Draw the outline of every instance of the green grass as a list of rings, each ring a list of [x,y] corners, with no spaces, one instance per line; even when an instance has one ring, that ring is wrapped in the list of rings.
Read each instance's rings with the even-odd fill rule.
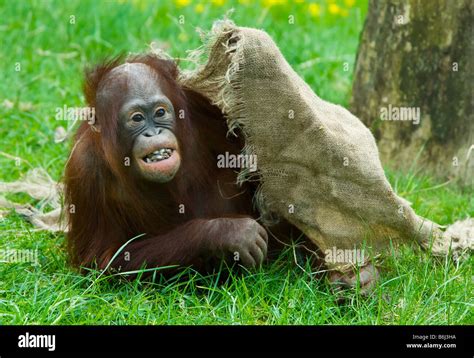
[[[182,8],[171,2],[30,1],[1,1],[0,94],[0,151],[24,159],[18,165],[11,159],[0,155],[1,181],[16,180],[31,167],[43,167],[56,179],[60,179],[71,143],[54,143],[54,132],[57,127],[72,125],[54,120],[56,107],[84,105],[81,92],[82,70],[85,65],[122,52],[144,52],[151,41],[160,42],[175,57],[185,57],[187,50],[199,46],[199,37],[193,29],[197,26],[206,29],[232,7],[236,8],[232,18],[240,25],[264,28],[272,35],[288,60],[322,98],[344,105],[348,103],[357,44],[367,5],[365,0],[349,7],[345,1],[337,1],[339,12],[323,3],[309,8],[309,2],[268,6],[273,1],[264,1],[262,5],[246,5],[244,1],[227,2],[223,5],[194,1]],[[336,297],[324,280],[312,279],[294,263],[292,248],[282,254],[279,260],[255,272],[232,276],[221,284],[218,275],[204,277],[194,274],[189,279],[151,285],[134,282],[106,281],[96,273],[81,277],[67,266],[63,236],[37,231],[14,213],[0,220],[0,249],[39,249],[39,265],[0,263],[0,324],[359,324],[473,324],[472,258],[457,264],[449,260],[434,259],[417,248],[405,247],[381,258],[382,279],[373,296],[366,299],[348,291],[346,303],[336,304]],[[442,224],[474,215],[473,195],[451,184],[438,187],[439,182],[423,175],[421,170],[417,173],[388,172],[388,177],[398,193],[408,199],[418,213]],[[180,15],[186,16],[184,25],[177,22]],[[295,16],[295,24],[288,24],[289,15]],[[21,71],[15,71],[16,62],[21,64]],[[75,16],[75,24],[70,24],[70,15]]]

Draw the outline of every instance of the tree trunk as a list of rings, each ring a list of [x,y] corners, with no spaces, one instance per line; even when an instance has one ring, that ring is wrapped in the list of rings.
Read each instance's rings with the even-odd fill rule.
[[[398,168],[408,168],[418,159],[416,163],[434,174],[457,179],[471,187],[474,183],[474,98],[473,94],[474,72],[474,35],[473,31],[474,17],[474,2],[470,0],[437,1],[411,0],[371,0],[356,60],[351,109],[373,132],[377,140],[382,162]]]

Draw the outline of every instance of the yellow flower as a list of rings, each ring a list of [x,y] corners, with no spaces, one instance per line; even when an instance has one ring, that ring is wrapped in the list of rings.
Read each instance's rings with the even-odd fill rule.
[[[194,9],[195,9],[196,13],[200,13],[204,12],[205,8],[203,4],[201,3],[200,3],[196,5]]]
[[[341,8],[336,4],[330,4],[328,8],[329,12],[330,13],[334,15],[336,15],[340,13],[341,12]]]
[[[263,6],[266,7],[271,7],[277,5],[284,5],[286,2],[286,0],[263,0]]]
[[[212,4],[217,5],[215,6],[220,6],[224,5],[225,1],[226,0],[212,0],[212,2],[211,0]]]
[[[315,17],[319,16],[321,12],[321,8],[319,4],[311,3],[308,6],[308,10],[311,16]]]
[[[350,7],[354,6],[356,1],[354,0],[344,0],[345,5],[349,7]]]
[[[179,7],[184,7],[189,5],[190,4],[190,0],[175,0],[176,5]]]

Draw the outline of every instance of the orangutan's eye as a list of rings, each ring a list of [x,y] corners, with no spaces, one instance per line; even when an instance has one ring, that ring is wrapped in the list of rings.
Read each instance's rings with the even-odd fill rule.
[[[165,108],[161,107],[160,107],[156,110],[155,115],[157,117],[163,117],[166,113],[166,112]]]
[[[140,113],[134,113],[133,115],[132,113],[131,119],[132,121],[137,122],[143,121],[145,119],[143,115]]]

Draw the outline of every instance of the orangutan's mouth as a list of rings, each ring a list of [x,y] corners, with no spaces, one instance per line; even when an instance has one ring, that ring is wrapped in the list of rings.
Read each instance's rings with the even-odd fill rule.
[[[170,148],[162,148],[160,149],[148,154],[141,159],[146,163],[157,162],[170,158],[173,153],[174,149]]]

